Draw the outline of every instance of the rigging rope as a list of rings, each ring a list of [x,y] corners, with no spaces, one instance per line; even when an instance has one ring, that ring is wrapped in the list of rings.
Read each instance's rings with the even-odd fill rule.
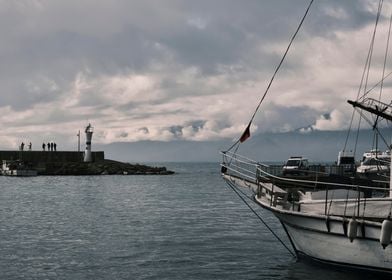
[[[390,18],[388,34],[386,49],[385,51],[384,62],[383,68],[382,77],[380,88],[379,101],[381,101],[381,97],[383,88],[383,83],[385,72],[386,64],[388,56],[389,43],[390,39],[391,28],[392,20],[392,13],[390,17]]]
[[[347,149],[346,148],[349,138],[356,110],[353,107],[353,110],[349,127],[348,132],[346,136],[343,152]],[[369,93],[383,82],[391,75],[392,75],[392,71],[383,77],[383,79],[376,83],[372,88],[368,89],[365,93],[365,95],[369,94]],[[360,100],[359,99],[360,88],[362,87],[362,81],[361,79],[361,84],[358,91],[356,100]],[[362,78],[363,79],[364,77],[364,73],[363,71]],[[361,119],[359,121],[359,128],[360,126]],[[392,105],[392,99],[390,103],[389,105]],[[355,156],[355,151],[354,154]],[[359,117],[361,118],[361,116]],[[358,138],[358,135],[357,136]],[[356,150],[356,147],[355,148]]]
[[[246,129],[239,139],[226,151],[229,151],[235,146],[240,143],[242,139],[246,132],[249,132],[251,124],[252,124],[253,120],[255,117],[271,86],[273,82],[275,77],[284,61],[287,54],[303,23],[307,15],[314,0],[311,0],[298,26],[289,43],[284,53],[284,54],[275,70],[269,83],[265,91],[256,108],[250,120]]]
[[[380,131],[376,126],[374,129],[378,134],[379,135],[386,146],[389,147],[389,145],[387,141],[383,136]],[[362,110],[358,110],[360,115],[361,115],[361,118],[368,122],[369,125],[372,125],[372,121],[367,118],[363,113]],[[359,135],[359,132],[358,133]]]
[[[377,28],[379,19],[380,17],[383,0],[380,0],[378,6],[378,10],[375,24],[367,56],[362,74],[360,83],[357,94],[356,100],[362,99],[366,97],[366,96],[371,90],[367,91],[367,86],[372,56],[375,38]],[[344,146],[343,151],[343,153],[346,149],[347,144],[353,123],[354,115],[356,111],[354,107],[349,127]],[[354,155],[355,157],[358,140],[358,136],[360,127],[361,119],[361,115],[359,121],[358,125],[354,148]],[[365,93],[360,97],[360,94],[363,87]],[[366,75],[366,80],[365,78]],[[364,84],[365,81],[365,86]]]
[[[357,129],[355,142],[354,149],[354,158],[356,157],[356,153],[359,137],[360,128],[362,120],[362,118],[365,116],[362,114],[362,110],[360,110],[359,113],[360,113]]]
[[[231,182],[227,181],[226,182],[227,184],[237,195],[247,206],[266,227],[273,235],[293,257],[297,257],[296,256],[287,246],[282,240],[268,225],[262,218],[248,203],[240,194],[239,192],[240,192]],[[249,197],[245,194],[241,192],[243,195],[255,203],[256,203],[253,199]]]
[[[367,67],[366,79],[365,80],[364,92],[366,92],[369,76],[371,65],[373,53],[375,37],[376,37],[376,33],[379,20],[380,17],[383,4],[383,0],[380,0],[378,7],[378,11],[375,25],[371,42],[371,47],[369,51],[370,52],[370,56]],[[362,98],[366,95],[364,95],[360,98]]]

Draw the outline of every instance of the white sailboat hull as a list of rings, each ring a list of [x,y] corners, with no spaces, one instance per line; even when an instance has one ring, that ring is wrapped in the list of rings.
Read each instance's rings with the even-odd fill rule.
[[[391,226],[385,227],[382,232],[382,226],[388,217],[392,203],[392,198],[364,197],[364,193],[358,191],[350,193],[350,189],[344,189],[318,190],[307,193],[299,192],[297,200],[291,195],[294,193],[292,184],[287,188],[291,193],[277,185],[269,182],[260,182],[256,179],[252,181],[249,175],[241,177],[223,173],[223,177],[231,188],[246,188],[256,194],[253,198],[260,206],[272,212],[280,221],[298,257],[304,256],[320,262],[392,275],[392,250],[391,237],[392,231]],[[308,182],[296,180],[295,187]],[[385,250],[381,244],[380,238],[381,234],[383,242]],[[340,184],[330,184],[334,187]],[[350,226],[350,222],[355,225],[355,227]],[[320,197],[325,197],[324,201]]]
[[[379,241],[381,226],[370,224],[359,225],[357,229],[357,237],[351,242],[347,235],[343,225],[344,221],[340,219],[327,221],[319,217],[315,217],[289,214],[285,214],[281,212],[276,212],[272,210],[283,225],[298,256],[306,256],[318,261],[323,262],[375,271],[392,273],[392,245],[387,246],[384,250]]]
[[[392,259],[391,248],[387,247],[384,251],[379,242],[373,240],[359,239],[354,239],[352,244],[347,237],[328,234],[323,234],[307,230],[287,226],[286,228],[288,233],[292,240],[298,254],[307,256],[319,261],[328,262],[341,265],[350,266],[367,269],[367,270],[388,271],[392,274]]]

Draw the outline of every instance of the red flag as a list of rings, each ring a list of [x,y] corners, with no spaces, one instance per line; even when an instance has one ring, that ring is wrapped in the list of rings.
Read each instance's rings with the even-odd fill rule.
[[[249,123],[242,135],[239,140],[241,143],[247,140],[250,136],[250,127],[251,123]]]

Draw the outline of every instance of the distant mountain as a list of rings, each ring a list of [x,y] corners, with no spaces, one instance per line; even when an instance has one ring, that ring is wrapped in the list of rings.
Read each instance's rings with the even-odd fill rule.
[[[312,161],[320,162],[327,161],[336,161],[339,151],[343,150],[348,131],[322,131],[312,130],[307,132],[301,132],[299,131],[283,133],[273,133],[259,134],[249,141],[248,145],[244,145],[241,149],[240,153],[255,155],[251,158],[258,159],[265,161],[283,161],[292,156],[303,156],[307,157]],[[372,130],[361,130],[358,137],[358,141],[356,149],[356,158],[358,159],[362,157],[363,152],[372,149],[374,135]],[[356,133],[351,133],[346,147],[346,151],[354,151],[355,143]],[[386,150],[387,146],[379,139],[379,150]]]
[[[98,145],[94,146],[94,150],[101,150],[105,151],[105,157],[107,158],[135,163],[142,162],[185,162],[190,161],[194,162],[215,161],[215,162],[220,160],[219,151],[229,145],[229,141],[205,141],[201,142],[195,141],[181,141],[180,140],[167,142],[161,141],[144,141],[121,143],[113,143],[106,145]]]
[[[299,155],[308,157],[312,161],[320,162],[325,161],[335,161],[339,151],[343,149],[344,143],[347,135],[347,131],[318,131],[314,130],[306,132],[265,133],[254,135],[246,141],[240,146],[239,153],[259,161],[285,161],[289,156]],[[144,162],[197,161],[212,161],[217,162],[221,160],[219,151],[226,149],[233,143],[229,140],[225,141],[205,141],[201,142],[193,141],[178,141],[169,142],[153,141],[142,141],[130,143],[114,143],[106,145],[95,145],[93,150],[104,150],[107,158],[130,162]],[[372,149],[373,133],[371,130],[361,130],[358,138],[357,151],[357,159],[361,157],[363,152]],[[346,151],[353,150],[355,137],[353,132],[349,139]],[[391,132],[385,129],[382,134],[390,141],[391,137]],[[379,139],[379,150],[387,150],[386,145]]]

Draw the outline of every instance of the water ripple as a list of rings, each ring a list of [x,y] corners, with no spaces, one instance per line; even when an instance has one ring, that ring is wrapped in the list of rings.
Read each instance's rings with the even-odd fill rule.
[[[219,177],[219,164],[174,164],[168,167],[178,172],[175,176],[98,176],[18,178],[0,177],[0,244],[1,248],[0,261],[1,279],[288,279],[354,279],[347,273],[296,262],[225,185]],[[278,222],[268,212],[258,209],[270,225],[284,238],[284,234]]]

